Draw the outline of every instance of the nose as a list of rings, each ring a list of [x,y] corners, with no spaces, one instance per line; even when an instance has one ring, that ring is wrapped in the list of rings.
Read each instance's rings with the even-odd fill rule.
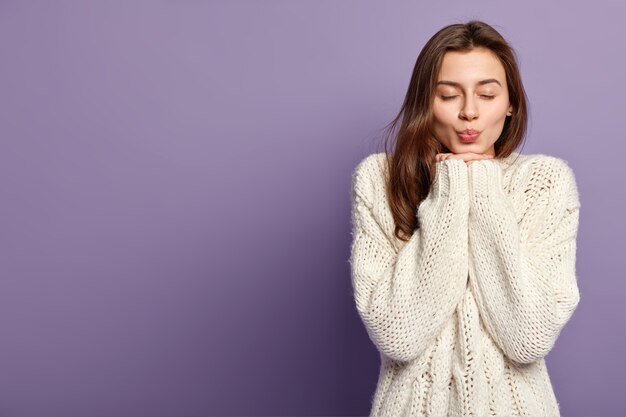
[[[474,119],[479,116],[478,115],[478,111],[475,104],[473,99],[469,98],[467,98],[464,103],[463,107],[461,108],[459,116],[463,119],[470,120]]]

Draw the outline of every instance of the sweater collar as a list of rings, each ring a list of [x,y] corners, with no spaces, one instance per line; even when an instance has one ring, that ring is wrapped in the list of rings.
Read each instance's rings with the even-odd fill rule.
[[[522,155],[517,152],[513,151],[509,156],[505,157],[499,157],[494,159],[495,162],[499,164],[502,169],[506,169],[512,165],[520,161],[523,157],[523,155]]]

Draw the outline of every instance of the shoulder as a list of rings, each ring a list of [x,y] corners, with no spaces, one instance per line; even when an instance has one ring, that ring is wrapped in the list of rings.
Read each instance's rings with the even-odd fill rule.
[[[574,171],[567,160],[559,157],[538,153],[540,154],[523,155],[519,155],[519,162],[513,165],[518,165],[513,171],[519,185],[525,188],[525,193],[540,195],[540,194],[549,195],[553,198],[570,200],[568,205],[579,205],[579,195]]]
[[[371,206],[376,199],[386,195],[385,191],[388,168],[387,154],[383,152],[371,154],[363,158],[357,165],[353,171],[352,176],[352,187],[353,197],[358,195],[365,203]]]
[[[519,154],[523,164],[527,164],[534,167],[544,170],[548,169],[565,170],[570,169],[568,161],[562,158],[550,155],[538,153],[537,154],[523,155]]]
[[[380,237],[384,235],[386,244],[391,243],[389,247],[394,253],[406,243],[395,236],[395,224],[392,211],[389,204],[387,188],[389,168],[387,153],[381,152],[368,155],[357,164],[352,175],[352,210],[355,220],[353,221],[356,227],[357,223],[366,228],[374,227],[370,231]],[[368,222],[359,222],[355,219],[364,214],[368,217]]]
[[[554,156],[543,154],[533,154],[531,155],[521,155],[522,160],[519,165],[524,168],[524,171],[534,179],[550,184],[559,185],[568,185],[564,182],[575,182],[575,173],[567,160]]]

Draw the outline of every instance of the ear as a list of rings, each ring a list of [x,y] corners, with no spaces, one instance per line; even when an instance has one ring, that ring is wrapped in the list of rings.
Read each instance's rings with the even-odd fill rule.
[[[513,109],[512,105],[510,105],[507,111],[507,115],[510,116],[512,115]]]

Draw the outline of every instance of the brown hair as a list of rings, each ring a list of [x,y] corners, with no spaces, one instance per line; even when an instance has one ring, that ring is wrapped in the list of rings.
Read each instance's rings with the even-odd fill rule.
[[[385,128],[385,150],[389,170],[388,185],[388,200],[395,223],[394,236],[406,241],[419,226],[417,220],[416,211],[419,204],[428,195],[436,170],[436,154],[451,152],[432,135],[433,116],[432,107],[435,96],[435,89],[444,54],[448,51],[468,51],[478,47],[485,47],[495,54],[504,67],[510,102],[514,113],[506,117],[502,133],[494,145],[496,158],[507,157],[518,147],[525,137],[527,125],[527,99],[518,67],[515,51],[493,27],[481,21],[473,20],[463,24],[452,24],[441,29],[426,43],[418,56],[402,107],[397,116]],[[388,150],[390,138],[395,138],[395,149],[392,156]],[[400,122],[399,130],[395,133],[396,127]]]

